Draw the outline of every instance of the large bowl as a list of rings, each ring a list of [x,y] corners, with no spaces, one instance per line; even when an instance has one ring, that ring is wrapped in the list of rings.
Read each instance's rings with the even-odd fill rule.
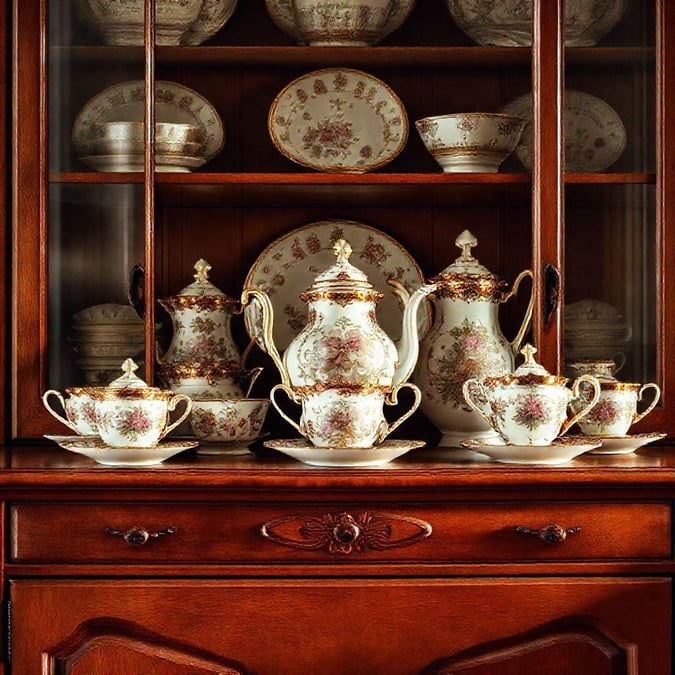
[[[495,173],[506,157],[515,150],[526,122],[518,117],[489,113],[459,113],[422,118],[414,123],[427,149],[445,172],[480,172]]]
[[[190,418],[190,424],[192,431],[202,443],[216,443],[251,442],[260,436],[262,427],[269,408],[270,399],[193,399],[192,412]]]
[[[456,24],[468,35],[479,44],[485,46],[529,47],[532,43],[532,0],[447,0],[448,7]],[[630,0],[568,0],[565,4],[565,45],[569,47],[594,46],[603,37],[622,19],[630,4]]]
[[[144,132],[144,123],[135,121],[114,121],[101,124],[96,130],[96,137],[92,144],[95,155],[136,155],[143,156],[145,151]],[[202,143],[200,132],[198,126],[182,123],[155,123],[155,151],[158,156],[174,155],[192,157],[197,156]]]
[[[127,46],[144,44],[144,24],[145,0],[80,0],[80,10],[85,19],[95,27],[107,44]],[[157,0],[155,4],[155,36],[157,45],[179,45],[183,37],[199,16],[205,0]]]

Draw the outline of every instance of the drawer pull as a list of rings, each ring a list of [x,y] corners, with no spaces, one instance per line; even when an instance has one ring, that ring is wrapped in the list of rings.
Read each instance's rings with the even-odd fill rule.
[[[303,550],[326,550],[330,553],[349,554],[353,552],[363,552],[369,549],[381,551],[412,545],[430,536],[432,531],[431,525],[425,521],[414,518],[385,513],[374,513],[364,512],[354,516],[344,512],[310,516],[287,516],[270,521],[261,526],[262,535],[273,542],[292,548]]]
[[[568,535],[575,534],[581,531],[581,526],[577,526],[569,528],[564,528],[555,524],[551,524],[539,529],[532,529],[522,526],[517,526],[514,528],[516,532],[523,534],[535,536],[539,538],[547,544],[557,544],[561,543],[566,539]]]
[[[109,527],[105,527],[105,532],[111,536],[122,537],[127,544],[131,546],[141,546],[147,543],[149,539],[157,538],[175,533],[178,527],[170,526],[165,529],[154,532],[150,532],[146,528],[140,527],[133,527],[127,531],[123,531],[117,528]]]

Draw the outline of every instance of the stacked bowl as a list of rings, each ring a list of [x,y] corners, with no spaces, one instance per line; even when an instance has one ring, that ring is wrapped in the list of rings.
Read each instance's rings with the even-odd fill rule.
[[[135,357],[144,351],[144,323],[130,306],[111,303],[106,303],[88,307],[73,315],[72,319],[70,340],[77,355],[76,363],[83,373],[85,383],[93,385],[106,385],[119,374],[119,363],[127,357]]]

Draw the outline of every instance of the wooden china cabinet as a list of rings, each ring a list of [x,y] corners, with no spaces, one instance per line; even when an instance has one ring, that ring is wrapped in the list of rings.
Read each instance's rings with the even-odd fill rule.
[[[16,675],[181,673],[522,675],[667,675],[672,672],[673,501],[675,497],[675,460],[668,444],[620,457],[587,457],[553,468],[462,461],[456,451],[434,447],[439,435],[418,413],[400,429],[401,437],[425,438],[430,445],[380,469],[317,469],[260,449],[248,457],[179,456],[153,469],[106,468],[41,441],[44,433],[63,433],[40,405],[41,392],[82,383],[69,338],[71,315],[92,304],[126,302],[131,269],[144,266],[145,378],[153,382],[155,322],[166,321],[155,302],[188,284],[197,258],[209,259],[214,284],[236,297],[251,264],[270,241],[300,225],[333,217],[359,221],[382,229],[409,250],[429,277],[458,257],[453,240],[466,227],[478,237],[480,262],[511,282],[526,267],[535,271],[532,338],[549,370],[565,368],[565,306],[590,298],[617,308],[631,331],[622,380],[660,383],[662,402],[634,431],[662,430],[675,437],[675,303],[675,203],[669,189],[675,180],[675,3],[664,0],[633,0],[624,18],[594,47],[564,47],[564,0],[533,0],[533,47],[479,47],[455,25],[444,0],[419,0],[405,24],[376,47],[299,47],[270,20],[263,0],[241,0],[225,27],[202,45],[152,47],[154,2],[146,1],[145,46],[106,46],[70,0],[1,0],[0,38],[5,50],[11,195],[6,242],[11,270],[11,307],[0,337],[7,346],[5,446],[0,452],[4,672]],[[328,174],[300,168],[276,151],[267,132],[267,110],[279,91],[299,74],[334,66],[359,68],[383,80],[400,96],[411,122],[411,135],[399,158],[371,174]],[[85,103],[105,88],[131,79],[143,82],[146,135],[153,130],[155,80],[178,82],[206,97],[226,124],[224,150],[193,173],[155,173],[152,143],[146,143],[145,172],[96,172],[76,157],[71,140],[72,124]],[[443,174],[417,137],[412,121],[445,112],[494,111],[532,90],[532,173],[513,155],[496,174]],[[605,172],[564,172],[565,90],[583,91],[611,104],[626,128],[626,149]],[[501,314],[505,334],[514,336],[528,300],[520,297]],[[269,431],[290,436],[289,429],[270,413]],[[261,390],[275,382],[268,366]]]

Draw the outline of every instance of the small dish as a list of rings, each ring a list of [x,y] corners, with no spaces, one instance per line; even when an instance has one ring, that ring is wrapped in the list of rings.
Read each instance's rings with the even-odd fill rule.
[[[201,455],[214,456],[236,456],[250,453],[250,446],[254,443],[268,436],[270,433],[264,433],[252,439],[227,442],[200,444],[196,452]]]
[[[625,127],[617,112],[604,100],[581,91],[567,90],[565,94],[565,109],[564,113],[565,133],[565,172],[603,172],[616,162],[625,150],[627,139]],[[532,93],[527,93],[502,108],[502,113],[522,118],[528,122],[532,122],[533,110]],[[532,170],[532,151],[533,135],[532,124],[528,123],[525,127],[515,151],[518,158],[527,170]]]
[[[463,440],[459,443],[464,447],[487,456],[498,462],[528,465],[556,465],[566,463],[578,456],[600,446],[603,440],[578,436],[557,439],[547,446],[511,445],[498,440],[489,440],[467,439]]]
[[[78,157],[82,162],[99,172],[144,172],[145,162],[144,155],[134,154],[111,154],[109,155],[92,155]],[[175,155],[155,155],[155,172],[160,173],[172,172],[177,173],[187,173],[204,165],[207,160],[203,157],[173,154]]]
[[[382,81],[362,71],[346,68],[330,68],[311,72],[292,81],[277,95],[269,111],[268,128],[272,141],[279,152],[297,164],[320,171],[361,173],[374,170],[388,164],[403,150],[408,136],[408,120],[403,104],[396,94]]]
[[[156,465],[185,450],[197,447],[199,445],[198,441],[161,441],[157,446],[145,448],[126,448],[109,446],[99,438],[79,439],[59,442],[60,446],[65,449],[88,457],[100,464],[108,466],[133,466],[138,467]]]
[[[377,446],[359,449],[347,448],[317,448],[303,438],[295,440],[272,440],[264,442],[265,447],[272,448],[308,465],[327,467],[364,467],[384,465],[411,450],[425,445],[425,441],[403,440],[387,440]]]
[[[603,444],[591,451],[591,454],[598,455],[621,455],[630,454],[634,452],[639,448],[650,443],[660,440],[666,437],[667,433],[656,432],[652,433],[643,433],[612,437],[587,435],[571,436],[568,438],[574,438],[579,442],[592,442],[599,441]]]

